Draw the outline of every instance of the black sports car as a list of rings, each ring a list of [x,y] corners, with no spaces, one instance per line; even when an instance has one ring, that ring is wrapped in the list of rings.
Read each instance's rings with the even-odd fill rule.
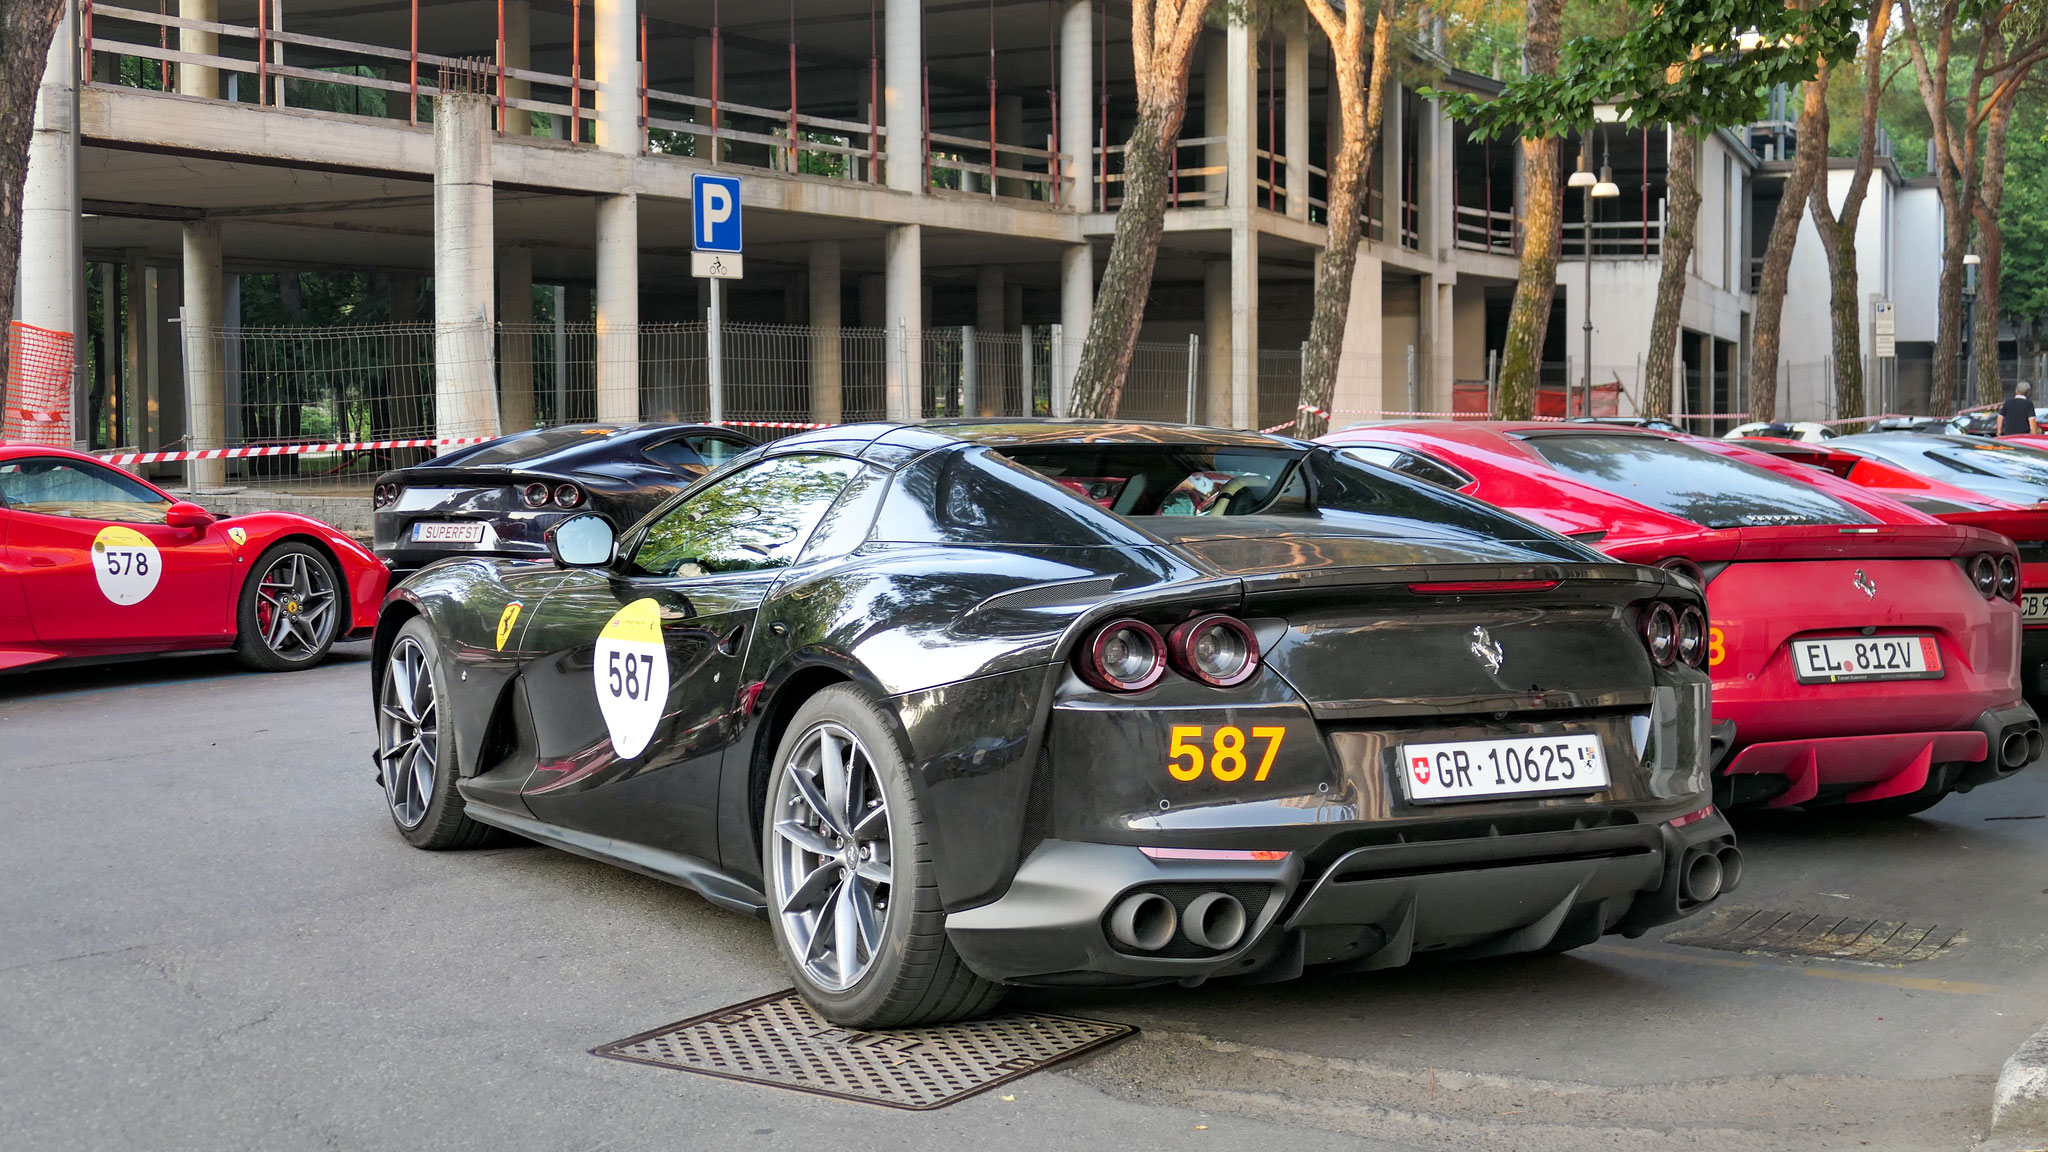
[[[545,530],[568,516],[587,512],[605,516],[615,527],[632,524],[700,476],[753,446],[755,439],[730,429],[704,425],[651,424],[633,425],[582,424],[537,429],[462,448],[426,462],[380,475],[373,488],[374,551],[393,571],[394,581],[450,555],[488,555],[519,559],[546,560]]]
[[[476,845],[495,827],[691,887],[718,905],[765,917],[801,992],[830,1020],[864,1028],[935,1022],[987,1010],[1005,985],[1091,985],[1291,978],[1309,965],[1383,969],[1425,952],[1464,957],[1567,949],[1685,917],[1734,883],[1741,857],[1708,794],[1709,718],[1701,592],[1681,575],[1616,561],[1455,493],[1291,439],[1190,427],[1083,422],[840,426],[749,451],[617,537],[597,517],[571,517],[548,534],[558,567],[464,560],[420,572],[389,596],[374,641],[379,780],[402,838],[424,849]]]

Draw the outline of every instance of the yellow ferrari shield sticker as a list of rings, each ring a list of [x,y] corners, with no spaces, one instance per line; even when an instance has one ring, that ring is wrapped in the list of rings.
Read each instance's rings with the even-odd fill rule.
[[[498,651],[503,651],[523,607],[522,602],[515,600],[507,604],[502,611],[496,630],[496,646]]]
[[[231,543],[238,548],[247,542],[247,533],[245,529],[238,526],[227,528],[227,536]]]

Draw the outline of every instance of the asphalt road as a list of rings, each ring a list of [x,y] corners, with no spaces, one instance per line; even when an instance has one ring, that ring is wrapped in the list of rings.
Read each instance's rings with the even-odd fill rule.
[[[1618,937],[1565,956],[1439,966],[1260,987],[1029,994],[1021,1004],[1139,1024],[1139,1038],[934,1113],[909,1113],[593,1058],[590,1047],[786,986],[763,926],[660,883],[535,846],[438,855],[409,850],[392,832],[371,778],[366,652],[357,644],[312,673],[259,676],[209,658],[0,679],[0,1149],[947,1149],[1446,1149],[1959,1149],[1983,1129],[1999,1063],[2048,1015],[2048,765],[1910,819],[1882,824],[1750,823],[1741,827],[1751,868],[1734,904],[1950,926],[1965,939],[1936,958],[1901,966],[1789,960]]]

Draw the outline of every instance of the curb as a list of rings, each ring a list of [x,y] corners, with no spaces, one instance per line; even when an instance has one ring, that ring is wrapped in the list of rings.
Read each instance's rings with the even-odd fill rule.
[[[1992,1127],[1993,1133],[2048,1132],[2048,1026],[2044,1026],[2025,1042],[2003,1065],[1994,1089]]]

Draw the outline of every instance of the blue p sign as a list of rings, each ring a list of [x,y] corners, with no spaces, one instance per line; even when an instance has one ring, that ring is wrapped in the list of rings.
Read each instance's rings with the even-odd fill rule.
[[[693,246],[694,250],[738,253],[742,251],[742,239],[739,178],[699,174],[692,175]]]

